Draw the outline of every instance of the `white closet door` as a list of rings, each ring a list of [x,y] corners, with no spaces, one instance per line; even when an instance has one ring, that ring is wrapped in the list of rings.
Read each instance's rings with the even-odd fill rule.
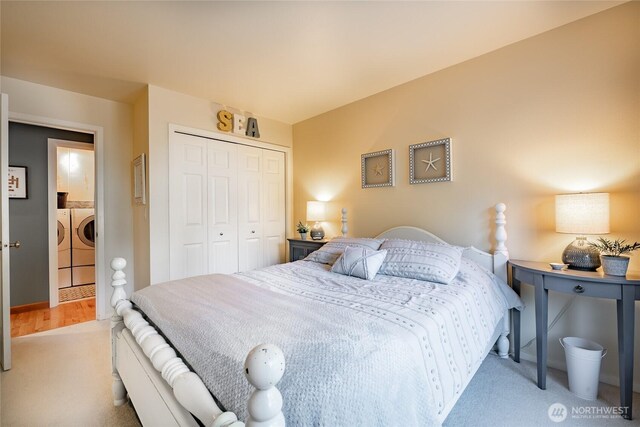
[[[285,262],[285,156],[283,152],[279,152],[268,150],[263,150],[263,174],[262,178],[263,198],[263,266],[268,266]]]
[[[233,273],[238,271],[238,197],[237,174],[237,145],[216,141],[208,141],[208,159],[207,163],[208,175],[208,273]]]
[[[207,140],[191,136],[176,133],[171,136],[170,151],[170,192],[169,197],[170,209],[170,279],[176,279],[198,275],[207,273],[207,188]]]
[[[244,146],[238,146],[238,217],[239,251],[239,271],[245,271],[258,268],[263,266],[262,213],[262,176],[263,172],[262,155],[263,150],[254,147]]]

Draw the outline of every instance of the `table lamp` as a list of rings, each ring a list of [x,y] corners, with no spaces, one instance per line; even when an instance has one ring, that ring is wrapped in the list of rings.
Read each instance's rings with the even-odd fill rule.
[[[577,235],[576,239],[564,249],[562,256],[562,262],[572,269],[594,271],[601,265],[598,250],[590,245],[585,235],[592,234],[609,234],[609,193],[580,193],[576,194],[555,195],[556,219],[556,232]]]
[[[322,240],[325,236],[324,231],[320,223],[326,219],[326,209],[325,202],[315,201],[307,201],[307,221],[315,221],[315,223],[311,229],[311,233],[310,233],[312,240]]]

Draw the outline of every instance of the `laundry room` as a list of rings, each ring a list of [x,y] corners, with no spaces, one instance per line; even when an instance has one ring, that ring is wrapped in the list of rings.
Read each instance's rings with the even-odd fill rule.
[[[58,294],[60,303],[85,298],[95,297],[95,255],[94,166],[94,145],[60,140],[50,140],[56,147],[57,171],[56,190],[58,233]]]
[[[24,191],[9,196],[10,240],[18,245],[10,250],[10,296],[12,337],[38,331],[68,324],[84,309],[83,317],[95,317],[95,221],[94,212],[95,168],[93,135],[23,123],[11,122],[9,129],[9,152],[10,174],[15,173]]]

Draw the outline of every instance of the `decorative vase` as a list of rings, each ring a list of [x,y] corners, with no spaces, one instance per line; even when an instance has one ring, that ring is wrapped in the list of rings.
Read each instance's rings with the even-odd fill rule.
[[[627,271],[630,258],[625,256],[620,256],[600,255],[601,260],[604,274],[608,275],[617,276],[626,276]]]
[[[300,232],[300,234],[299,232],[301,240],[305,240],[307,239],[307,235],[306,231],[305,233]]]

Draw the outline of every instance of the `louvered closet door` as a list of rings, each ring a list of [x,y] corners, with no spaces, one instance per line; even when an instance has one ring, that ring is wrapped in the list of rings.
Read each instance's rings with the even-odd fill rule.
[[[208,148],[207,174],[208,182],[208,273],[233,273],[238,271],[238,214],[237,159],[237,145],[216,141],[208,141]]]
[[[285,261],[285,157],[284,152],[279,152],[268,150],[263,150],[263,173],[262,177],[263,199],[263,266],[267,266],[281,263]]]
[[[207,184],[206,180],[207,140],[200,138],[179,134],[175,134],[171,136],[170,153],[170,191],[169,196],[170,210],[170,278],[175,279],[193,276],[207,273],[207,208]]]
[[[263,258],[262,219],[262,149],[246,146],[238,146],[238,219],[239,271],[246,271],[264,266]]]

